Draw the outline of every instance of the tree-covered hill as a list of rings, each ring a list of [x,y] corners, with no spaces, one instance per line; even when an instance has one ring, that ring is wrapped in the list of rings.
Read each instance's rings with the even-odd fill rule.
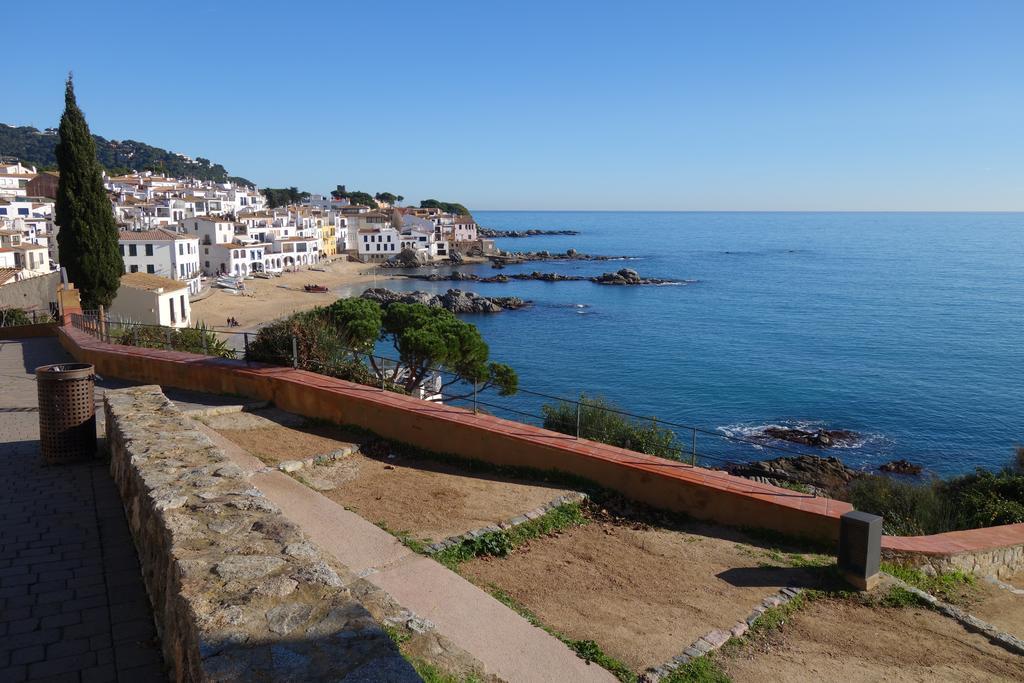
[[[229,181],[254,186],[252,182],[244,178],[229,175],[223,166],[201,157],[192,159],[170,151],[133,140],[109,140],[93,134],[99,163],[110,172],[119,173],[148,170],[174,177],[189,177],[219,182]],[[44,169],[56,168],[56,160],[54,151],[58,136],[56,129],[39,130],[29,126],[17,127],[0,123],[0,156],[16,158],[24,163]]]

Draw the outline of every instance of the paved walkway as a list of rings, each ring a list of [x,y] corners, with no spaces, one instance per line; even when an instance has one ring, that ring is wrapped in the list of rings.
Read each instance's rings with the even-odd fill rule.
[[[33,371],[39,365],[72,360],[53,339],[0,341],[0,681],[166,681],[159,645],[135,550],[126,523],[120,499],[104,462],[43,467],[39,454],[37,392]]]
[[[335,502],[277,470],[271,470],[248,452],[203,425],[198,425],[231,459],[249,474],[251,482],[312,540],[351,570],[385,591],[399,604],[433,623],[439,632],[477,659],[492,673],[504,680],[559,683],[586,681],[614,683],[615,677],[600,666],[586,663],[560,641],[532,624],[476,586],[432,559],[413,553],[393,536]]]

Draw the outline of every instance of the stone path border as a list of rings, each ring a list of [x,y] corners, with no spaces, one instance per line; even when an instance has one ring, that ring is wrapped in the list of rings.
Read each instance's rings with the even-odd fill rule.
[[[1019,589],[1012,585],[1002,581],[995,576],[990,575],[983,577],[985,581],[999,588],[1007,591],[1015,595],[1024,596],[1024,589]]]
[[[945,602],[933,595],[908,584],[900,579],[886,575],[894,580],[895,584],[923,600],[934,609],[943,615],[955,620],[968,630],[981,634],[988,638],[994,643],[1015,654],[1024,656],[1024,641],[1012,635],[999,630],[990,624],[975,617],[967,612]]]
[[[499,523],[472,530],[463,534],[454,535],[426,547],[425,551],[426,555],[434,555],[446,549],[488,534],[500,532],[539,518],[551,511],[566,504],[581,503],[589,498],[586,493],[579,492],[570,492],[525,513],[521,514]]]
[[[737,623],[727,630],[723,629],[715,629],[696,640],[679,655],[658,666],[647,669],[640,677],[641,683],[655,683],[692,660],[708,654],[721,648],[732,638],[742,637],[768,609],[786,604],[802,593],[804,589],[793,587],[787,587],[767,597],[743,620]]]
[[[311,468],[317,465],[325,465],[353,454],[359,452],[359,444],[351,444],[324,454],[320,454],[298,460],[289,460],[283,461],[277,464],[277,469],[286,473],[292,473],[307,468]]]

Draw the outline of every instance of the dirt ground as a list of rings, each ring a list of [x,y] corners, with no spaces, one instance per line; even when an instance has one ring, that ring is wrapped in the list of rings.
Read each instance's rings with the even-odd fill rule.
[[[930,610],[919,608],[871,608],[849,601],[820,600],[813,602],[792,616],[789,622],[764,642],[752,644],[736,655],[719,658],[723,669],[736,683],[787,680],[842,680],[846,683],[874,681],[1020,681],[1024,676],[1024,659],[988,642],[984,637],[967,632],[955,621]]]
[[[694,524],[682,531],[596,521],[530,542],[505,558],[478,558],[462,565],[461,572],[482,586],[497,586],[539,617],[544,624],[576,639],[593,639],[606,652],[637,670],[660,664],[683,651],[699,637],[716,628],[728,628],[744,618],[765,597],[788,585],[812,585],[814,575],[802,569],[763,567],[765,550],[747,543],[736,532]]]
[[[967,611],[978,618],[988,622],[997,628],[1024,640],[1024,596],[1014,594],[1007,590],[996,587],[983,580],[978,580],[971,601],[966,607]]]
[[[337,427],[326,425],[303,428],[304,418],[272,408],[252,412],[232,413],[201,418],[204,423],[267,464],[272,465],[288,460],[300,460],[332,452],[357,442],[356,437]]]
[[[301,471],[300,478],[315,489],[368,520],[422,541],[432,542],[515,517],[565,494],[568,490],[527,482],[503,478],[487,473],[475,473],[450,465],[398,456],[377,458],[355,454],[329,465]]]
[[[339,259],[331,263],[315,266],[324,268],[325,272],[305,270],[292,273],[284,273],[278,278],[245,280],[246,292],[254,296],[232,295],[221,289],[214,288],[213,294],[207,298],[192,304],[192,319],[218,330],[238,332],[254,330],[258,325],[303,310],[332,303],[338,296],[333,290],[343,285],[362,284],[373,286],[374,281],[382,283],[391,278],[387,272],[370,264],[363,264]],[[302,287],[307,284],[318,284],[328,287],[333,292],[318,294],[305,292]],[[229,317],[235,317],[241,326],[229,329],[224,325]]]

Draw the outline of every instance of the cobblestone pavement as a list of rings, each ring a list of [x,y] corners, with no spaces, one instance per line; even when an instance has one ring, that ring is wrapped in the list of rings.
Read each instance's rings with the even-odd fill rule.
[[[33,373],[35,366],[71,360],[53,339],[33,339],[21,341],[0,341],[0,683],[19,681],[166,681],[150,608],[119,496],[104,462],[44,467],[39,455],[36,389]]]

